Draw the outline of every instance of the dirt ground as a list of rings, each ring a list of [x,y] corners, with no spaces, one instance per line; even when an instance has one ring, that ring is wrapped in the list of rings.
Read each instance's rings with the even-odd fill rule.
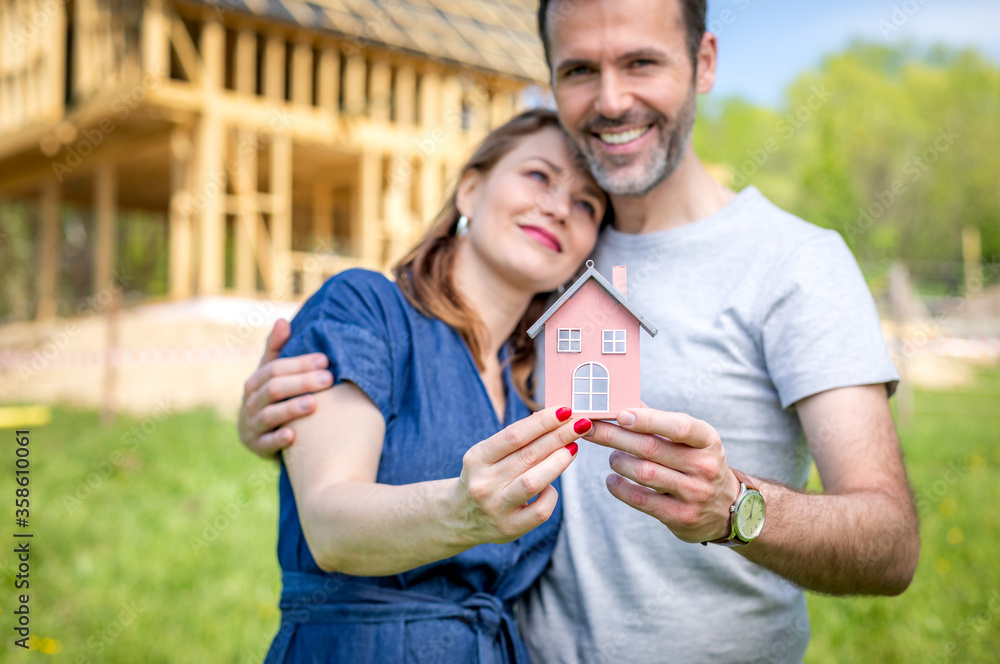
[[[182,302],[142,305],[119,313],[114,321],[99,307],[81,317],[43,322],[20,322],[0,326],[0,403],[61,403],[100,409],[108,405],[119,411],[142,414],[208,406],[231,418],[240,404],[243,383],[257,365],[272,324],[279,317],[291,319],[299,305],[233,298],[201,298]]]

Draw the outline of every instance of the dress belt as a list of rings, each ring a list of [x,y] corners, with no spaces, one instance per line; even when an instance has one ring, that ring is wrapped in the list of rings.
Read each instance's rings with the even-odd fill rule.
[[[482,592],[474,593],[460,602],[412,591],[387,588],[332,576],[286,571],[282,573],[283,588],[280,603],[282,614],[282,627],[305,624],[330,623],[349,624],[448,619],[460,619],[470,624],[477,633],[477,661],[486,664],[499,663],[490,644],[499,637],[505,649],[513,653],[515,664],[529,664],[529,658],[526,647],[519,634],[512,614],[498,597]]]

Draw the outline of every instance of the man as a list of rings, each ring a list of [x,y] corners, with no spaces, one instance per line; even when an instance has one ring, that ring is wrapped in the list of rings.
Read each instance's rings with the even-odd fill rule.
[[[840,238],[778,210],[752,186],[737,195],[716,185],[690,147],[697,95],[711,90],[716,69],[717,39],[705,30],[705,2],[682,0],[554,0],[540,3],[539,21],[560,119],[615,208],[615,227],[603,235],[593,259],[603,273],[616,263],[629,265],[629,300],[662,330],[642,346],[642,389],[647,408],[624,410],[617,424],[599,423],[588,439],[616,451],[586,445],[563,478],[564,524],[550,569],[523,603],[519,618],[534,659],[541,662],[800,662],[808,642],[808,618],[801,588],[834,594],[898,594],[910,584],[919,551],[917,522],[887,399],[898,377],[886,352],[874,307],[856,264]],[[273,429],[312,410],[310,396],[274,403],[330,384],[319,357],[272,361],[289,333],[284,322],[273,330],[261,367],[247,383],[240,435],[252,450],[265,454],[291,443],[289,428]],[[824,493],[803,493],[811,458],[816,461]],[[692,544],[713,541],[728,545],[703,547]]]

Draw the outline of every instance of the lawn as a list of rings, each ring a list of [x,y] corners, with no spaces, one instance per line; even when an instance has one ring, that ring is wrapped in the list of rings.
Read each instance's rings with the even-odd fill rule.
[[[276,508],[276,468],[241,451],[232,425],[207,411],[156,414],[144,419],[121,418],[113,427],[103,428],[95,412],[59,409],[48,425],[30,427],[30,528],[15,527],[11,505],[6,533],[31,532],[30,609],[33,652],[13,646],[16,558],[10,545],[0,555],[0,626],[3,634],[0,661],[108,662],[230,662],[242,664],[261,661],[277,624],[278,572],[274,556]],[[841,599],[809,596],[814,632],[806,663],[849,662],[993,662],[1000,647],[1000,566],[995,549],[1000,542],[1000,448],[1000,370],[984,371],[974,386],[947,393],[917,392],[915,424],[900,431],[922,521],[923,551],[914,584],[902,597]],[[2,429],[0,498],[13,503],[14,430]]]

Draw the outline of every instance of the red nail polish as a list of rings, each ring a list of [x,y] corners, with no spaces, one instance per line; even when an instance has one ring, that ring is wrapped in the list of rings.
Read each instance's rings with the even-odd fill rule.
[[[570,450],[571,456],[575,456],[577,454],[578,450],[578,444],[574,442],[572,442],[566,446],[566,449]]]
[[[556,411],[556,415],[557,419],[561,422],[565,422],[570,418],[572,414],[572,410],[567,407],[561,407]]]
[[[592,428],[592,424],[590,420],[585,418],[582,418],[574,423],[574,431],[578,434],[582,435],[589,431]]]

